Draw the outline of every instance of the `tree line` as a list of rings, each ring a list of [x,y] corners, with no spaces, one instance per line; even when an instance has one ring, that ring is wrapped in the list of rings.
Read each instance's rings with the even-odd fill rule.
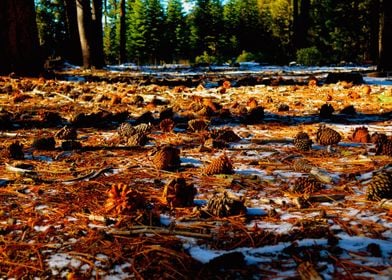
[[[129,62],[140,64],[178,63],[182,62],[201,63],[233,63],[252,60],[265,63],[282,64],[295,60],[299,63],[312,65],[338,63],[342,61],[377,64],[380,70],[392,70],[392,1],[386,0],[231,0],[186,0],[191,9],[185,10],[184,1],[178,0],[126,0],[1,0],[0,5],[0,58],[2,62],[0,68],[2,72],[20,70],[29,72],[35,70],[46,58],[59,56],[68,61],[89,68],[93,67],[100,68],[107,64],[113,64]]]

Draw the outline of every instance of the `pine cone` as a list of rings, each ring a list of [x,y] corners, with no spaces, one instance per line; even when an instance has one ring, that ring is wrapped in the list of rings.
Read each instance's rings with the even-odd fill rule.
[[[157,169],[164,170],[170,170],[178,168],[180,165],[180,150],[174,147],[170,146],[165,146],[161,148],[155,153],[153,160],[153,162]]]
[[[118,133],[120,137],[125,138],[127,138],[131,136],[136,132],[133,126],[130,124],[126,122],[122,123],[121,123],[117,130],[117,134]]]
[[[301,158],[300,159],[296,159],[293,163],[293,167],[294,171],[299,172],[306,172],[306,173],[310,172],[313,167],[314,167],[309,160]]]
[[[384,141],[376,144],[376,155],[381,155],[392,156],[392,140],[387,139],[387,140]]]
[[[310,150],[313,143],[314,142],[310,139],[308,134],[304,132],[298,132],[293,141],[294,142],[294,146],[299,150],[306,151]]]
[[[386,199],[391,199],[392,197],[392,173],[384,171],[382,171],[375,175],[374,175],[370,182],[367,185],[367,192],[366,190],[367,198],[368,200],[377,201],[379,201],[385,198]]]
[[[128,214],[131,212],[144,207],[146,200],[143,194],[127,185],[119,183],[121,184],[116,184],[112,185],[111,189],[107,193],[108,197],[104,205],[104,208],[107,213],[111,212],[115,214]]]
[[[260,122],[264,117],[264,109],[262,106],[258,106],[254,108],[251,108],[245,118],[245,123],[248,124],[255,124]]]
[[[172,180],[167,184],[165,186],[163,193],[163,197],[166,202],[172,207],[184,207],[193,205],[193,201],[197,191],[193,184],[186,184],[185,178],[177,178]]]
[[[77,132],[75,128],[67,126],[62,127],[60,130],[56,132],[55,137],[62,140],[76,140],[77,138]]]
[[[131,136],[127,138],[127,145],[130,146],[144,146],[148,142],[148,138],[145,133],[137,132]]]
[[[342,137],[341,136],[338,132],[330,128],[326,127],[324,126],[326,125],[321,125],[316,134],[316,140],[319,144],[324,145],[333,145],[339,143]]]
[[[174,128],[175,124],[173,120],[171,119],[163,119],[160,123],[160,128],[162,131],[163,132],[171,132]]]
[[[188,122],[188,127],[189,127],[191,131],[199,131],[206,130],[208,126],[208,123],[205,121],[201,119],[193,119],[189,121]]]
[[[35,138],[33,141],[32,145],[35,149],[40,150],[54,150],[55,148],[56,143],[54,137],[52,136],[48,137],[43,137]]]
[[[225,193],[216,194],[208,200],[205,210],[210,214],[220,217],[224,217],[243,214],[246,212],[246,208],[244,204],[244,200],[236,197],[232,195],[228,195],[225,191]]]
[[[358,127],[354,130],[353,134],[352,139],[353,142],[364,143],[369,143],[370,141],[370,136],[367,127],[361,126],[363,127]]]
[[[311,193],[316,192],[322,189],[322,184],[316,179],[312,176],[307,176],[309,177],[299,177],[299,178],[295,180],[294,185],[292,188],[292,192],[297,193],[302,193],[300,194],[307,193]]]
[[[332,116],[332,114],[335,110],[331,104],[326,104],[328,103],[324,104],[323,104],[320,109],[319,113],[319,117],[322,118],[331,118]]]
[[[139,133],[148,134],[151,132],[153,127],[152,126],[149,122],[148,124],[146,123],[142,123],[138,125],[137,125],[134,127],[133,127],[135,131],[135,133]]]
[[[216,135],[215,140],[219,141],[230,142],[237,142],[241,140],[241,137],[239,136],[234,132],[230,129],[223,129],[225,130],[220,130],[216,132]]]
[[[17,141],[15,141],[9,145],[8,150],[8,157],[12,159],[15,159],[20,160],[24,159],[23,144],[21,144]]]
[[[215,159],[208,165],[204,168],[203,173],[207,175],[220,174],[232,174],[233,172],[233,167],[231,162],[229,158],[224,154],[219,157]]]
[[[387,135],[383,133],[378,133],[376,132],[372,134],[370,139],[371,143],[376,144],[380,144],[388,140],[388,139]]]

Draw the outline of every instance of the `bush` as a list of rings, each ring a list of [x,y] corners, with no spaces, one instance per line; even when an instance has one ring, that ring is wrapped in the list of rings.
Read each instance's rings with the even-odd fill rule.
[[[196,57],[195,59],[195,63],[198,64],[212,64],[217,62],[217,58],[215,56],[209,55],[205,50],[202,55]]]
[[[244,62],[248,62],[255,61],[256,57],[255,55],[249,52],[243,50],[241,54],[237,57],[236,61],[237,63]]]
[[[322,60],[322,55],[320,51],[314,46],[313,47],[305,48],[297,50],[296,55],[296,62],[300,64],[308,66],[315,65],[320,65]]]

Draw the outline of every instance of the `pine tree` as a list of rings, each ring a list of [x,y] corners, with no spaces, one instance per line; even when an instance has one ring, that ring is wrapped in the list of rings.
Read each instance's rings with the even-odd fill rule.
[[[178,62],[179,58],[185,58],[187,53],[188,43],[188,29],[181,0],[169,0],[167,8],[165,41],[166,39],[166,51],[168,55],[167,57],[169,60]]]
[[[164,26],[164,15],[163,8],[159,0],[145,0],[146,10],[146,15],[145,19],[146,25],[146,51],[149,58],[149,62],[156,64],[160,58],[162,54],[162,50],[161,46],[163,38],[163,33],[165,29]]]
[[[146,14],[147,16],[146,4],[146,0],[130,0],[130,12],[128,18],[128,23],[127,46],[127,52],[130,58],[135,61],[139,65],[144,62],[147,54],[146,49],[147,43],[146,38],[147,34],[147,21]]]

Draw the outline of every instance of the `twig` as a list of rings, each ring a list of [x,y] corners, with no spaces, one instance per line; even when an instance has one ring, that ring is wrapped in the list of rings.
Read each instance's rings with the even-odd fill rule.
[[[206,234],[183,231],[181,231],[171,230],[162,228],[145,226],[147,227],[134,229],[126,230],[119,230],[113,229],[108,232],[109,234],[118,235],[129,235],[148,234],[152,234],[173,235],[178,235],[190,237],[203,238],[212,238],[212,234]]]

